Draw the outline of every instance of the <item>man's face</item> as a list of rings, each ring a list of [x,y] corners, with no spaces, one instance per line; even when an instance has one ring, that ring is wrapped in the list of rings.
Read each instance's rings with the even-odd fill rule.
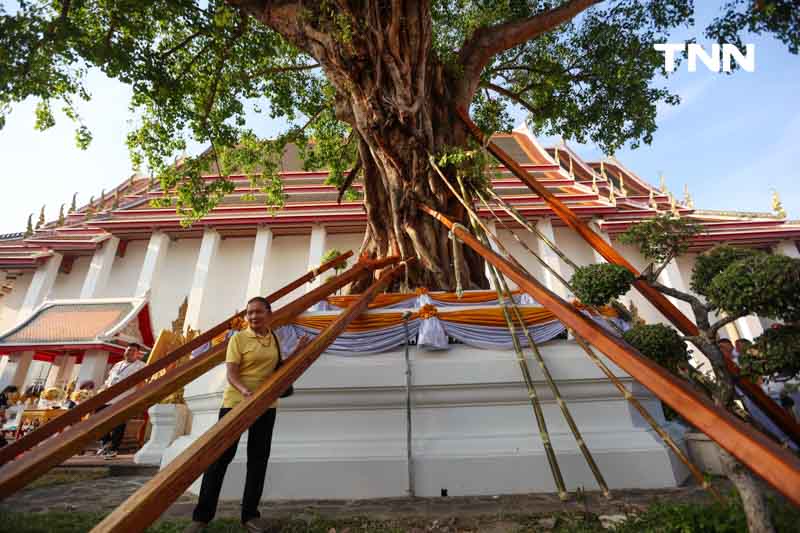
[[[246,314],[246,318],[252,329],[257,330],[263,329],[268,323],[271,317],[271,311],[261,302],[255,301],[247,304]]]
[[[718,345],[720,349],[724,355],[731,355],[733,351],[733,347],[731,343],[729,342],[720,342]]]
[[[132,362],[138,359],[140,354],[138,347],[132,346],[128,346],[125,352],[124,351],[124,356],[127,362]]]

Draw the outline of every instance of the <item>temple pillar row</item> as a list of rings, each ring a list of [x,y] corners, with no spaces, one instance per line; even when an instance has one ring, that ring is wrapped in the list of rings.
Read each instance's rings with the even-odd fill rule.
[[[54,360],[45,384],[46,388],[57,386],[65,389],[68,384],[73,371],[76,360],[75,356],[63,355],[58,355]]]
[[[563,278],[568,280],[570,276],[567,272],[567,267],[553,250],[541,239],[537,239],[538,254],[550,268]],[[568,300],[572,299],[570,292],[556,277],[549,269],[542,267],[544,283],[547,288],[561,297]],[[550,218],[541,218],[537,220],[536,226],[540,233],[557,245],[552,225]]]
[[[253,251],[246,295],[246,300],[258,296],[266,296],[267,284],[265,278],[266,265],[271,251],[273,236],[271,229],[265,226],[259,226],[256,235]]]
[[[95,251],[85,278],[80,295],[80,299],[86,299],[97,298],[107,284],[116,255],[119,243],[119,239],[113,236],[108,239]]]
[[[189,295],[184,329],[191,328],[200,332],[204,328],[202,312],[208,292],[207,288],[213,259],[218,255],[221,238],[219,233],[211,227],[204,231],[194,272],[193,279]]]
[[[0,376],[0,390],[3,390],[6,386],[13,385],[17,386],[21,392],[34,355],[34,351],[25,351],[12,353],[6,356],[7,361]]]
[[[167,252],[169,245],[169,237],[165,232],[157,231],[152,234],[150,238],[135,292],[136,296],[143,296],[153,290],[155,281],[157,280],[161,269],[166,259]]]
[[[105,380],[105,375],[108,364],[108,359],[109,355],[107,351],[103,350],[87,350],[84,354],[82,361],[80,365],[76,382],[76,388],[79,388],[82,383],[86,381],[92,381],[97,389],[101,388]]]
[[[27,290],[25,298],[18,314],[18,321],[27,318],[45,299],[52,289],[58,274],[62,259],[62,255],[54,252],[53,255],[44,263],[38,267]]]
[[[327,230],[324,226],[315,224],[312,228],[309,246],[308,265],[308,271],[312,270],[318,267],[325,252]],[[314,280],[306,284],[306,293],[317,287],[322,283],[319,277]]]

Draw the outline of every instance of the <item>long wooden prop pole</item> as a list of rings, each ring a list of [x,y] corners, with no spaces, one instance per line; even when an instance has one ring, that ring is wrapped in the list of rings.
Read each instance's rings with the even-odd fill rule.
[[[100,437],[121,423],[200,376],[223,361],[227,345],[225,340],[205,353],[173,369],[160,378],[143,386],[132,394],[83,421],[71,426],[58,436],[38,446],[20,458],[0,469],[0,500],[4,499],[84,448],[87,443]],[[348,271],[288,304],[273,314],[272,326],[284,324],[336,290],[361,277],[367,271],[397,262],[399,258],[391,258],[385,261],[368,264],[358,263]]]
[[[183,345],[156,362],[147,365],[143,368],[71,409],[18,440],[0,449],[0,467],[52,435],[80,421],[85,415],[93,413],[117,396],[149,378],[225,331],[234,318],[243,316],[243,311],[236,314]],[[343,263],[352,255],[352,251],[348,251],[314,269],[266,297],[271,304],[300,286],[312,280],[322,273]]]
[[[646,282],[638,278],[639,274],[638,270],[573,212],[524,169],[508,154],[494,143],[486,139],[483,133],[471,119],[465,109],[458,107],[457,113],[472,135],[481,143],[507,168],[533,191],[543,199],[561,220],[580,235],[610,263],[623,266],[632,272],[637,278],[634,283],[635,287],[646,298],[686,336],[699,336],[699,331],[695,324],[687,317],[665,296]],[[738,384],[777,425],[798,444],[800,444],[800,425],[791,418],[788,413],[768,397],[760,387],[747,380],[739,377]],[[732,362],[728,365],[734,375],[738,376],[738,370]]]
[[[95,527],[93,533],[114,532],[125,533],[142,531],[155,521],[186,488],[214,462],[303,373],[354,319],[367,309],[368,305],[406,266],[400,265],[386,272],[365,292],[310,343],[265,381],[252,396],[248,397],[195,441],[183,452]]]
[[[456,224],[440,213],[426,206],[421,206],[422,210],[443,223],[460,239],[516,283],[522,289],[555,314],[559,320],[605,354],[616,364],[641,383],[660,399],[678,412],[694,426],[711,438],[777,489],[796,505],[800,505],[800,460],[791,453],[724,410],[719,408],[693,390],[687,383],[671,374],[610,334],[580,313],[570,304],[546,288],[528,274],[482,244],[460,224]]]

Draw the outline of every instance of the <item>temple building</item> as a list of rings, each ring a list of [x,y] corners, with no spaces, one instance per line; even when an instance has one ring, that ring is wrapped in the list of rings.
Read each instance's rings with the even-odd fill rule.
[[[0,388],[13,383],[23,390],[34,383],[63,388],[88,380],[100,384],[128,341],[152,346],[162,329],[207,330],[242,308],[249,297],[268,294],[317,266],[329,250],[359,250],[367,221],[360,200],[337,202],[337,188],[325,184],[327,173],[302,171],[295,152],[284,156],[282,175],[287,205],[273,213],[265,208],[263,195],[253,194],[247,176],[233,176],[237,189],[208,215],[186,227],[174,210],[150,205],[162,192],[150,178],[134,176],[92,200],[26,232],[0,236]],[[407,456],[405,335],[384,337],[380,345],[361,346],[357,335],[332,347],[297,382],[294,396],[281,401],[264,498],[280,499],[392,497],[412,492],[421,496],[553,491],[553,483],[514,351],[492,338],[486,340],[469,328],[483,326],[446,314],[454,309],[486,310],[498,304],[490,295],[468,292],[462,302],[451,295],[420,291],[368,312],[409,309],[420,311],[412,327],[417,338],[410,347],[412,412],[410,469]],[[496,142],[641,270],[648,264],[635,249],[616,240],[631,224],[667,211],[699,223],[704,231],[693,239],[689,253],[671,262],[658,279],[667,286],[688,290],[694,256],[722,242],[799,257],[800,221],[788,221],[776,195],[771,213],[698,210],[687,192],[680,198],[643,180],[612,157],[600,162],[585,161],[565,144],[546,149],[525,129],[493,136]],[[611,489],[677,487],[688,475],[684,467],[566,333],[562,325],[530,299],[520,299],[545,360]],[[150,410],[155,431],[136,459],[156,464],[169,462],[215,422],[226,377],[222,365],[185,387],[182,404],[161,404]],[[492,178],[493,189],[579,265],[604,261],[588,244],[561,223],[546,204],[503,167]],[[567,486],[597,487],[541,375],[533,375]],[[479,211],[510,252],[551,290],[568,299],[574,298],[485,209]],[[686,428],[665,421],[659,400],[615,366],[610,365],[653,415],[680,440]],[[572,268],[535,236],[521,230],[518,235],[559,274],[569,279]],[[310,331],[336,313],[345,299],[333,297],[303,315],[296,327]],[[243,477],[246,441],[244,436],[223,488],[223,497],[238,497]],[[753,315],[726,326],[725,336],[755,339],[770,323]],[[665,319],[636,292],[622,298],[648,323]],[[432,342],[421,323],[434,317],[445,333]],[[278,300],[275,309],[312,287],[311,283]],[[501,212],[504,224],[515,231],[521,227]],[[693,316],[685,302],[674,301],[687,316]]]

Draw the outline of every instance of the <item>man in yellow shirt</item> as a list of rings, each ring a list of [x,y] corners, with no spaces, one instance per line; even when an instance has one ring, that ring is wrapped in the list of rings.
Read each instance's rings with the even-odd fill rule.
[[[219,413],[220,419],[245,398],[251,395],[275,369],[281,356],[277,338],[269,327],[271,320],[271,306],[265,298],[255,297],[248,301],[246,315],[249,326],[232,337],[227,347],[226,366],[228,384],[224,392],[222,408]],[[247,531],[254,533],[268,531],[267,524],[261,521],[258,505],[262,496],[276,415],[275,404],[255,421],[248,431],[246,478],[241,510],[241,521]],[[193,521],[186,532],[202,532],[214,517],[226,470],[234,458],[239,439],[206,471],[203,479],[198,503],[193,513]]]

